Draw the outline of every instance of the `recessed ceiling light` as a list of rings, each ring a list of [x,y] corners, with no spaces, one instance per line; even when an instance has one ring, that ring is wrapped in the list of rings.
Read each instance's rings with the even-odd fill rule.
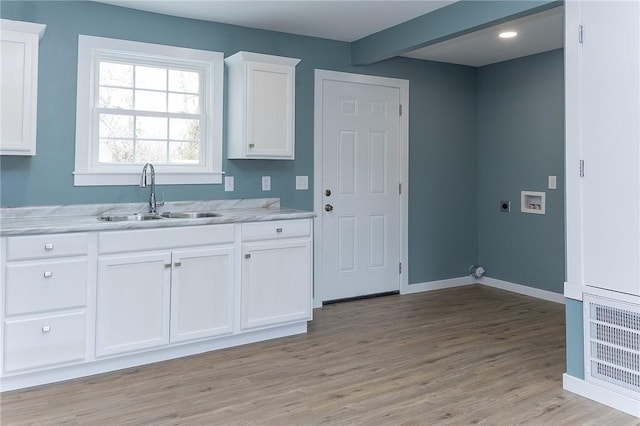
[[[513,38],[517,36],[518,34],[517,32],[513,31],[506,31],[499,34],[499,37],[504,39]]]

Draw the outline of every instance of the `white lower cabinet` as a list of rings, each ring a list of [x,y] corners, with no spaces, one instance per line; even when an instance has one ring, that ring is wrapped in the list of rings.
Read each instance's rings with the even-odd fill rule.
[[[5,321],[5,351],[4,368],[7,372],[83,360],[85,356],[85,311],[53,314],[24,319],[14,319]]]
[[[222,248],[207,248],[179,250],[173,253],[173,260],[171,296],[170,342],[175,342],[221,335],[231,333],[233,329],[233,314],[234,250],[232,246]]]
[[[312,268],[311,227],[310,220],[251,223],[243,225],[243,256],[241,294],[242,292],[241,325],[243,330],[311,319],[312,293]]]
[[[209,243],[225,243],[220,246],[209,246],[140,253],[129,253],[101,256],[98,261],[96,356],[104,356],[159,347],[173,343],[216,336],[233,332],[234,249],[232,243],[234,238],[233,225],[221,225],[225,227],[205,227],[199,231],[210,235]],[[149,231],[124,231],[119,234],[105,235],[103,246],[115,251],[127,248],[128,241],[136,241],[138,245]],[[186,245],[191,239],[178,229],[157,230],[166,236],[166,244]]]
[[[100,258],[98,264],[97,308],[96,329],[96,356],[102,356],[151,348],[168,344],[169,340],[169,317],[171,273],[171,251],[151,254],[133,254],[119,255]]]
[[[50,368],[82,362],[86,359],[87,326],[86,313],[88,278],[88,245],[86,232],[65,234],[51,234],[39,236],[18,236],[6,238],[3,244],[1,280],[2,284],[1,302],[2,322],[3,351],[0,355],[3,372],[10,374],[36,369]]]
[[[143,229],[87,233],[8,237],[0,239],[2,265],[0,280],[3,299],[0,305],[2,348],[0,352],[3,391],[114,370],[247,343],[305,332],[312,313],[312,219]]]

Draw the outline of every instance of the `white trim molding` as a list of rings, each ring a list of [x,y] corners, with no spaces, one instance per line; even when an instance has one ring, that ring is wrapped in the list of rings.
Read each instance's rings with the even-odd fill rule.
[[[638,400],[604,388],[597,386],[565,373],[563,376],[563,389],[574,393],[628,414],[640,418],[640,401]]]
[[[327,80],[393,87],[399,89],[402,108],[402,113],[400,117],[399,142],[399,177],[401,188],[400,201],[400,261],[402,265],[402,272],[400,276],[399,290],[403,295],[409,287],[408,278],[408,207],[409,181],[408,175],[409,161],[409,80],[315,69],[314,101],[314,211],[316,215],[314,223],[314,308],[322,305],[322,291],[319,287],[323,284],[322,269],[322,186],[323,178],[322,157],[322,111],[323,99],[322,92],[323,82]]]
[[[476,281],[480,284],[513,292],[557,303],[565,304],[565,296],[562,294],[514,283],[488,277],[482,277]]]
[[[575,300],[582,301],[585,294],[608,298],[614,300],[622,301],[635,304],[640,304],[640,296],[609,290],[597,287],[589,286],[567,282],[564,283],[564,297]]]
[[[134,66],[144,65],[170,69],[186,69],[200,74],[199,95],[200,108],[197,114],[157,112],[158,116],[165,118],[192,119],[200,121],[199,160],[197,164],[156,164],[157,182],[165,184],[222,184],[222,136],[224,61],[223,52],[217,52],[99,37],[78,35],[78,46],[75,159],[74,186],[111,185],[138,185],[142,164],[123,164],[99,163],[99,116],[103,109],[111,114],[117,111],[130,117],[146,116],[155,117],[156,112],[135,109],[99,108],[98,102],[99,92],[98,71],[101,61],[123,61]]]
[[[470,275],[462,277],[440,280],[418,283],[408,285],[404,288],[401,288],[401,294],[405,295],[428,291],[457,287],[476,284],[474,280]]]

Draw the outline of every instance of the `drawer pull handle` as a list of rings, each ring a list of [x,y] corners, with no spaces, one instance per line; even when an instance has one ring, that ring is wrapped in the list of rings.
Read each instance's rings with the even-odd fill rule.
[[[167,268],[171,268],[172,264],[170,263],[164,265],[166,269]]]
[[[244,257],[245,259],[249,259],[251,258],[251,254],[245,254]]]
[[[276,228],[276,232],[278,233],[282,233],[283,232],[283,228]]]
[[[54,249],[54,247],[53,243],[46,243],[44,247],[46,249],[44,250],[50,251]]]
[[[42,326],[41,331],[42,329],[42,333],[47,333],[51,332],[51,326],[49,325],[45,325],[47,326]]]
[[[254,148],[255,146],[255,144],[254,143],[250,143],[249,146],[249,148]]]
[[[53,275],[52,271],[45,271],[43,275],[45,279],[46,278],[51,278]]]
[[[175,262],[174,265],[176,267],[180,267],[181,265],[181,261],[177,261],[179,262]]]

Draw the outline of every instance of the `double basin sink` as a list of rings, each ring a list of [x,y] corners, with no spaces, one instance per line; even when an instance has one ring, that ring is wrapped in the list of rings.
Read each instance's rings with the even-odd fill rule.
[[[164,212],[162,213],[138,213],[101,216],[97,218],[100,221],[112,222],[131,221],[145,221],[150,220],[173,219],[193,219],[219,217],[221,214],[213,212]]]

